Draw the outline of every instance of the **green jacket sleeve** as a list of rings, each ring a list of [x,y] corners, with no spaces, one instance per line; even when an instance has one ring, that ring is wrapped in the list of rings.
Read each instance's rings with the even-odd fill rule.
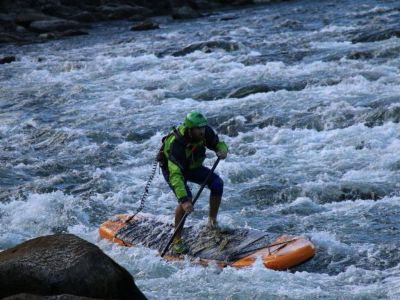
[[[216,152],[221,151],[229,152],[228,151],[228,147],[225,142],[221,141],[219,141],[216,146]]]
[[[182,174],[181,169],[174,163],[170,160],[168,160],[169,181],[169,182],[172,187],[175,194],[178,199],[179,202],[181,202],[187,198],[187,192],[185,187],[184,178]]]

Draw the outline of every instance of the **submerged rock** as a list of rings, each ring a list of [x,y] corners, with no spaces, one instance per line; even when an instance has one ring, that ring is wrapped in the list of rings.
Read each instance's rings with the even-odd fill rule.
[[[358,60],[372,59],[374,56],[374,54],[370,51],[354,51],[345,56],[349,59]]]
[[[227,97],[230,98],[243,98],[249,95],[257,93],[265,93],[273,91],[276,91],[276,86],[275,88],[266,84],[254,84],[256,85],[252,85],[239,88],[231,92]]]
[[[5,56],[7,57],[0,58],[0,64],[4,64],[13,62],[17,59],[16,58],[15,56]]]
[[[230,52],[238,50],[239,48],[238,44],[232,42],[222,41],[206,41],[208,42],[195,43],[184,48],[184,49],[177,51],[172,54],[174,56],[184,56],[190,53],[194,52],[198,50],[205,52],[210,52],[214,49],[222,49],[228,52]]]
[[[388,39],[392,37],[400,37],[400,28],[395,27],[397,28],[383,28],[376,30],[367,31],[366,33],[362,33],[356,37],[352,39],[352,43],[363,43],[380,41]]]
[[[365,122],[365,126],[369,127],[380,126],[387,122],[392,121],[390,122],[399,123],[400,121],[400,106],[392,106],[388,108],[383,107],[379,107],[370,112],[367,116]]]
[[[96,246],[71,234],[59,234],[55,235],[45,236],[27,241],[13,248],[8,249],[0,253],[0,298],[22,293],[29,293],[43,295],[53,295],[68,294],[79,296],[98,298],[131,299],[145,299],[144,295],[137,288],[131,275],[123,268],[106,255]]]

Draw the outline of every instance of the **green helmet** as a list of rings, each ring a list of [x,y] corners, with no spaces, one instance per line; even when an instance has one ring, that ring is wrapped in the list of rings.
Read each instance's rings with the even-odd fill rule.
[[[188,128],[200,127],[208,125],[207,124],[207,120],[202,114],[198,112],[192,111],[186,115],[184,122],[184,126]]]

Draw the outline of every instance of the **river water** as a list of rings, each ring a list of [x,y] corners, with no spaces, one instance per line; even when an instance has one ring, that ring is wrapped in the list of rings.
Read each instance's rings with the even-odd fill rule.
[[[131,272],[137,284],[149,299],[400,299],[400,193],[400,41],[399,36],[400,6],[397,1],[308,1],[304,0],[265,5],[213,13],[197,20],[181,21],[159,18],[161,29],[147,32],[131,32],[128,22],[98,24],[88,31],[91,35],[22,46],[1,46],[0,53],[17,55],[17,62],[0,66],[0,249],[11,247],[27,239],[58,232],[73,233],[95,244]],[[260,262],[247,269],[203,267],[188,262],[171,264],[160,259],[156,252],[143,247],[123,248],[98,239],[98,225],[116,213],[135,212],[161,138],[191,110],[202,111],[230,149],[229,157],[216,168],[226,184],[219,219],[224,226],[253,228],[275,234],[285,233],[306,235],[316,244],[317,254],[312,260],[290,271],[266,270]],[[157,171],[144,211],[172,221],[176,200],[161,176]],[[188,223],[207,222],[208,191],[204,191]],[[360,37],[397,27],[397,33],[390,38],[358,42]],[[195,50],[187,46],[206,41],[215,41]],[[205,164],[211,167],[216,157],[210,152]]]

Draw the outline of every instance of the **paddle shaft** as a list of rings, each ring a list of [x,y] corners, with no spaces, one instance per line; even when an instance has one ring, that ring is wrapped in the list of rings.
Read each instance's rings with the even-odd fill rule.
[[[168,250],[172,242],[181,228],[182,228],[187,217],[190,213],[185,212],[185,213],[174,232],[168,243],[164,249],[161,254],[162,258]],[[192,202],[193,207],[208,181],[210,177],[216,168],[220,160],[220,158],[218,158],[215,162],[212,168],[195,196],[195,197]]]

